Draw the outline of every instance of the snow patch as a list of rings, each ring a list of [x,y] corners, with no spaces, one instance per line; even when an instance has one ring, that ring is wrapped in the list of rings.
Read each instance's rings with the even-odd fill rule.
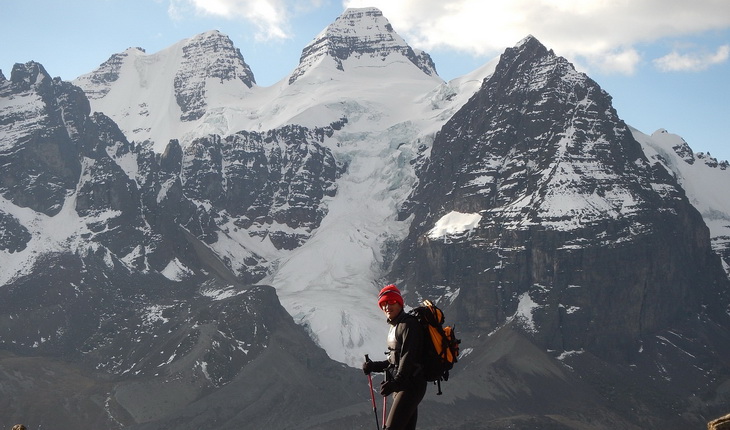
[[[218,289],[205,289],[200,291],[200,295],[203,296],[208,297],[216,301],[222,300],[242,294],[246,291],[245,290],[237,289],[233,286],[229,286],[224,288]]]
[[[194,274],[194,272],[188,268],[181,262],[176,258],[171,261],[168,264],[160,273],[168,279],[175,281],[181,281],[185,279],[185,278]]]
[[[163,324],[168,323],[169,319],[163,316],[163,312],[170,306],[153,305],[145,308],[142,318],[144,325],[149,327],[159,322]]]
[[[438,220],[433,228],[428,233],[428,237],[431,239],[443,239],[452,236],[462,235],[476,228],[483,217],[477,213],[463,213],[455,211],[452,211]]]
[[[537,332],[537,328],[534,322],[533,313],[540,306],[533,301],[528,292],[525,292],[520,296],[517,310],[513,318],[522,324],[523,328],[533,333]]]

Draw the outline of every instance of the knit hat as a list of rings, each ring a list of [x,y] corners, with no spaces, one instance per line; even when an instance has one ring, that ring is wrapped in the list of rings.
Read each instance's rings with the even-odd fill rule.
[[[381,290],[378,297],[378,306],[382,308],[382,303],[391,300],[397,301],[402,308],[404,305],[404,301],[401,294],[399,290],[395,285],[391,284],[392,285],[388,285]]]

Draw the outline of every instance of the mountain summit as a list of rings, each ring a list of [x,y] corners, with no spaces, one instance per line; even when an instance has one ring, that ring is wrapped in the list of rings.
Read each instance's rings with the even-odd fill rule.
[[[325,62],[343,72],[351,67],[365,67],[359,64],[355,66],[347,63],[348,58],[370,59],[366,67],[381,68],[393,63],[405,60],[429,76],[437,75],[433,61],[427,53],[413,49],[398,35],[379,9],[373,8],[349,8],[303,49],[299,65],[289,77],[289,84],[293,83],[316,65]]]
[[[610,97],[591,79],[575,70],[569,62],[549,51],[534,37],[528,37],[515,47],[506,50],[494,73],[470,101],[446,125],[433,147],[427,176],[432,182],[422,182],[414,198],[426,201],[448,195],[452,204],[437,202],[435,206],[466,212],[489,210],[492,225],[521,229],[536,225],[562,230],[570,230],[603,220],[607,216],[624,220],[628,229],[631,220],[650,202],[655,201],[656,190],[677,194],[666,182],[667,176],[656,178],[639,175],[639,171],[652,172],[640,146],[612,107]],[[553,112],[563,112],[558,119]]]
[[[158,152],[162,152],[170,139],[183,138],[182,134],[195,127],[206,114],[220,106],[249,97],[256,86],[254,75],[238,49],[227,36],[217,31],[209,31],[177,43],[157,53],[147,54],[142,48],[130,48],[121,53],[114,54],[96,70],[73,81],[89,95],[94,111],[108,112],[132,141],[153,143]]]

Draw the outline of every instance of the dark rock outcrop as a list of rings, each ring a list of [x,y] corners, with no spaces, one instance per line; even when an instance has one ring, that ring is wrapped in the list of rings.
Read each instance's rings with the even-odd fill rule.
[[[31,238],[30,232],[23,226],[19,220],[12,215],[0,210],[0,250],[7,250],[12,253],[23,250]]]
[[[5,98],[13,97],[15,103],[0,111],[0,130],[2,134],[0,146],[0,165],[4,166],[0,175],[0,193],[18,206],[27,207],[47,215],[57,214],[61,209],[67,193],[75,188],[81,169],[81,163],[75,155],[86,128],[90,107],[81,89],[59,79],[52,79],[40,63],[15,64],[10,80],[0,83],[0,97]]]
[[[277,248],[292,249],[300,245],[319,224],[324,216],[324,211],[321,205],[323,198],[334,195],[336,188],[335,181],[342,172],[342,168],[335,160],[331,152],[319,143],[324,136],[333,132],[331,128],[310,130],[297,126],[288,126],[265,133],[241,132],[222,139],[217,136],[197,139],[185,149],[182,164],[183,191],[190,199],[208,202],[231,216],[238,227],[260,231],[263,239],[267,235]]]

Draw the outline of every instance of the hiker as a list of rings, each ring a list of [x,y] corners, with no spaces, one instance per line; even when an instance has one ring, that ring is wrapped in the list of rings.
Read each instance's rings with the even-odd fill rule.
[[[386,396],[395,393],[391,408],[383,428],[390,430],[414,430],[416,426],[418,413],[418,406],[425,395],[427,384],[422,371],[421,359],[424,340],[424,334],[423,329],[415,317],[404,311],[404,301],[398,288],[394,285],[388,285],[381,290],[378,299],[378,305],[384,313],[390,326],[387,342],[388,346],[388,359],[383,361],[374,361],[366,360],[363,364],[362,369],[367,376],[372,372],[385,372],[386,377],[381,385],[380,394]]]
[[[26,426],[22,424],[17,424],[13,426],[11,430],[27,430]]]

